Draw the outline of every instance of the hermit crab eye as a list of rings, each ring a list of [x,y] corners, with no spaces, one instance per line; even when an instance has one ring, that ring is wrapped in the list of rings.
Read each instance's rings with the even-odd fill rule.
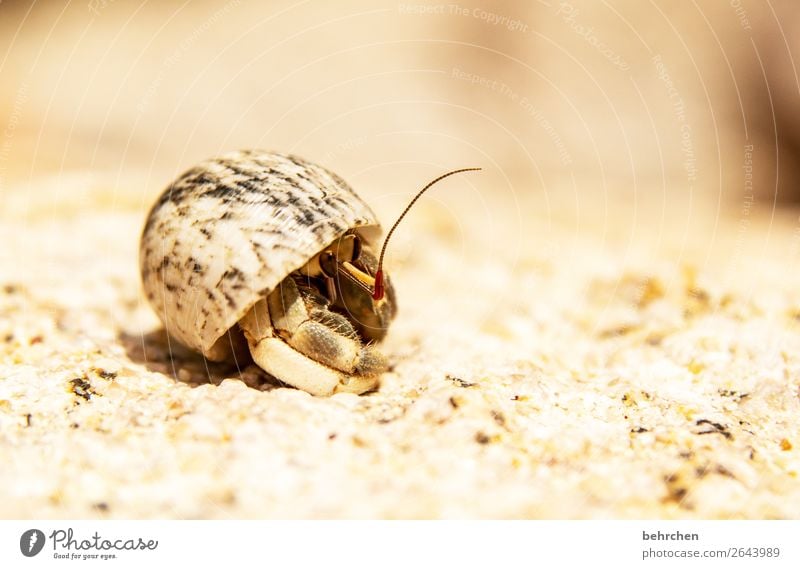
[[[319,255],[319,259],[320,267],[325,277],[329,279],[332,279],[336,277],[338,272],[338,262],[334,253],[330,251],[325,251]]]
[[[354,263],[360,258],[362,249],[361,239],[357,235],[353,234],[353,250],[351,258],[351,263]]]

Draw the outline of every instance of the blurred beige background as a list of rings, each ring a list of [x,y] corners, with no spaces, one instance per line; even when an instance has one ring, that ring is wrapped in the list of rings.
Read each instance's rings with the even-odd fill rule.
[[[745,145],[754,144],[754,190],[760,204],[771,209],[773,198],[796,199],[797,124],[792,112],[800,100],[796,70],[798,10],[791,1],[636,2],[522,1],[439,3],[340,0],[336,2],[129,2],[89,0],[82,2],[3,2],[0,6],[0,104],[2,192],[35,175],[81,171],[129,181],[135,176],[153,193],[180,170],[209,155],[234,148],[258,146],[294,152],[324,163],[363,188],[411,189],[440,169],[477,164],[487,167],[490,186],[501,188],[491,200],[513,201],[519,192],[553,199],[601,194],[614,200],[688,201],[705,196],[738,207],[747,197],[743,173]]]
[[[458,2],[310,1],[131,2],[107,0],[32,3],[0,1],[0,401],[0,515],[7,517],[610,517],[793,518],[800,516],[800,224],[798,212],[798,9],[791,0]],[[176,174],[211,155],[249,146],[292,152],[329,167],[350,182],[387,224],[421,185],[448,169],[481,165],[485,171],[452,177],[425,196],[398,231],[386,258],[401,308],[383,347],[393,366],[375,394],[322,399],[281,387],[255,369],[217,368],[166,340],[157,317],[141,296],[137,260],[138,239],[148,206]]]

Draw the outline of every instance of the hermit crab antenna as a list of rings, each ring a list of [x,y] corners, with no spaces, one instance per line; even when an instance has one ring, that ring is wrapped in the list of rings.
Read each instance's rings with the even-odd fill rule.
[[[395,229],[418,199],[432,186],[443,179],[455,174],[470,171],[478,171],[482,168],[464,168],[451,171],[444,174],[431,181],[421,190],[416,195],[406,207],[390,229],[384,242],[380,253],[377,271],[375,275],[375,282],[373,296],[373,300],[380,300],[384,297],[385,291],[383,279],[383,275],[382,266],[387,245]]]

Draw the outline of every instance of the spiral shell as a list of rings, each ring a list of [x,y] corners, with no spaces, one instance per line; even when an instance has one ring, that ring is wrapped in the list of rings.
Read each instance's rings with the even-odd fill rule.
[[[378,235],[378,223],[372,210],[340,177],[326,169],[295,156],[258,150],[248,150],[231,153],[203,162],[186,172],[166,188],[149,213],[141,238],[140,265],[145,294],[171,336],[213,360],[224,360],[230,353],[230,343],[223,338],[257,301],[274,289],[282,280],[347,231],[356,228],[368,242]]]

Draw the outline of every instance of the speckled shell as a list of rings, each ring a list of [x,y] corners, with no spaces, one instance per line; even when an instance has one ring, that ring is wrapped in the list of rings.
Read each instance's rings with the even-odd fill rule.
[[[288,275],[350,229],[364,226],[368,242],[377,235],[377,221],[371,209],[340,177],[324,168],[294,156],[258,150],[231,153],[203,162],[183,174],[166,189],[150,211],[141,237],[140,266],[145,294],[171,336],[213,360],[224,359],[230,352],[222,338],[258,300],[266,295]]]

